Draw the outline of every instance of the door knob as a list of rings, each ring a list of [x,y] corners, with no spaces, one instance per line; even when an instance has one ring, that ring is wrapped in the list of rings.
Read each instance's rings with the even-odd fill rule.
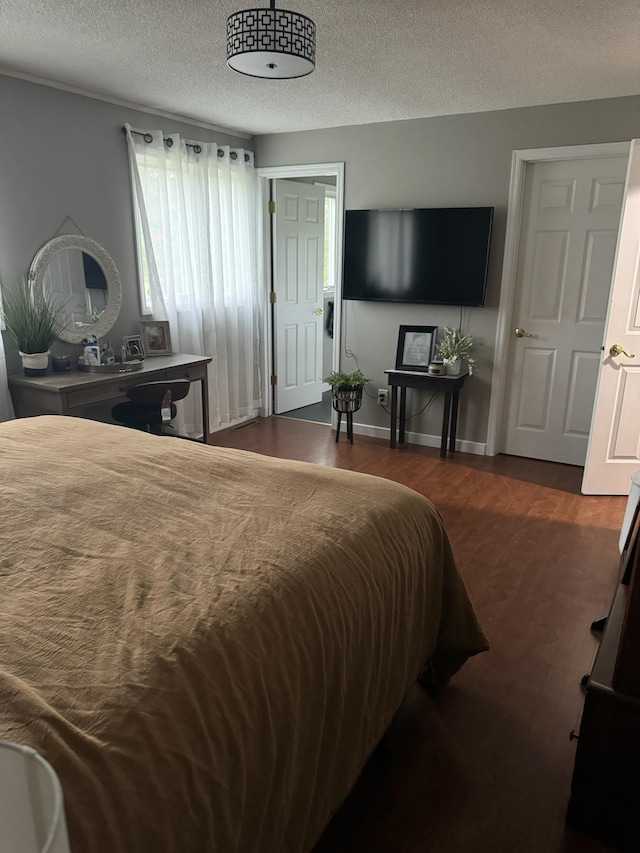
[[[317,308],[315,311],[316,315],[320,316],[324,314],[324,310],[321,308]]]
[[[527,337],[531,338],[535,336],[534,335],[525,331],[525,330],[520,328],[516,328],[515,330],[515,334],[517,338]]]
[[[614,357],[624,354],[627,358],[631,358],[631,359],[635,358],[635,354],[626,352],[621,345],[616,343],[616,344],[612,345],[610,349],[610,355]]]

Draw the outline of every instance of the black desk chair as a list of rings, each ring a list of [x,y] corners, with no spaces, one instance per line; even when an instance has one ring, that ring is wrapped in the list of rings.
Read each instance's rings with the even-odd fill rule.
[[[180,400],[187,396],[191,383],[186,378],[172,381],[154,381],[141,384],[131,388],[125,393],[129,400],[125,402],[119,403],[112,407],[112,415],[115,420],[130,427],[156,434],[162,434],[164,426],[170,423],[177,413],[175,402]]]

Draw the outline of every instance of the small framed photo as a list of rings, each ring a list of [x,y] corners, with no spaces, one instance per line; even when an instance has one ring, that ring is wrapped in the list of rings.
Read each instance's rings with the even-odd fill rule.
[[[434,356],[438,326],[424,326],[400,325],[399,330],[398,343],[395,368],[413,371],[426,371]]]
[[[123,339],[126,359],[144,359],[145,354],[141,335],[134,335],[132,336],[125,336]]]
[[[172,354],[169,323],[168,321],[149,321],[147,322],[141,322],[141,328],[144,351],[147,356]]]

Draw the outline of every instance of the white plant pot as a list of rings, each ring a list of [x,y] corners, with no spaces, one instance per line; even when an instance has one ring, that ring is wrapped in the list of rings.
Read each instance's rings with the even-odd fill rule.
[[[461,359],[444,359],[445,371],[446,375],[459,375],[461,371]]]
[[[48,368],[50,351],[40,353],[25,353],[18,351],[21,357],[25,375],[30,376],[36,376],[46,374]]]

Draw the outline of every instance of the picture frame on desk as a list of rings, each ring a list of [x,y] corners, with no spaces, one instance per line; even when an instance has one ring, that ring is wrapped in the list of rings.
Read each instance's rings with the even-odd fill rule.
[[[436,326],[400,325],[399,330],[395,369],[402,370],[427,372],[429,365],[434,358],[438,327]]]
[[[165,355],[172,354],[170,328],[168,321],[144,321],[140,323],[143,342],[144,351],[147,356]]]
[[[145,355],[142,338],[140,335],[132,335],[130,336],[124,336],[123,339],[124,350],[123,359],[131,360],[136,359],[144,359]]]

